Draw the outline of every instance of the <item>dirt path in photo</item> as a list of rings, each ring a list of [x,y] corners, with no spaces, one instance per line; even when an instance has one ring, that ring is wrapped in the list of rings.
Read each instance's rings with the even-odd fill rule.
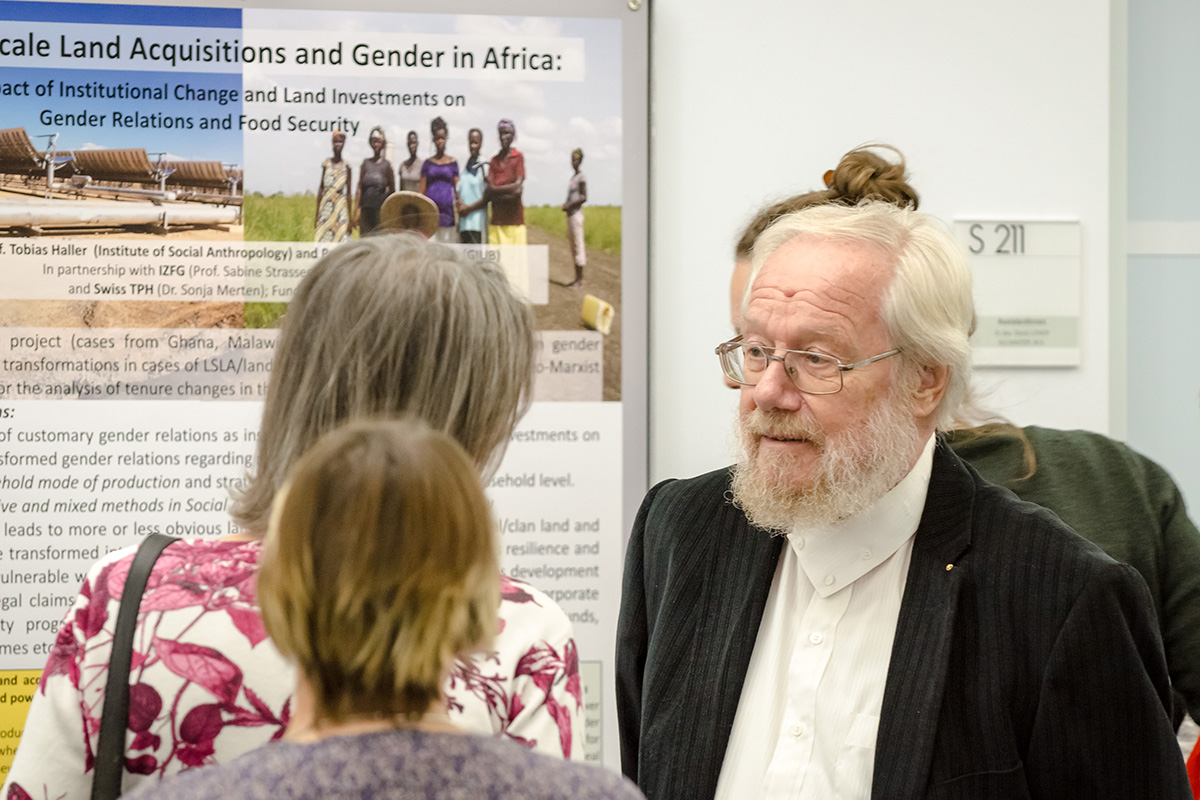
[[[0,327],[105,328],[243,328],[243,304],[223,302],[113,301],[81,300],[0,300]]]
[[[574,280],[574,268],[569,243],[565,237],[556,237],[540,227],[529,225],[527,229],[528,245],[542,244],[549,246],[549,301],[547,305],[534,305],[538,327],[542,330],[587,330],[581,320],[582,301],[586,294],[591,294],[611,304],[615,311],[611,332],[605,337],[603,355],[603,400],[621,400],[621,345],[622,325],[621,302],[621,257],[597,251],[588,251],[582,288],[569,288],[563,285]]]

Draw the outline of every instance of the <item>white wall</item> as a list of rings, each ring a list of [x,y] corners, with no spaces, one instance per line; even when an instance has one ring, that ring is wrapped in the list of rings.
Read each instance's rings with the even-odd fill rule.
[[[933,0],[917,4],[864,0],[854,3],[807,0],[750,0],[734,3],[705,0],[652,0],[652,198],[650,402],[651,480],[695,474],[727,464],[735,394],[723,386],[713,347],[730,336],[727,307],[728,278],[735,235],[765,200],[816,188],[846,150],[868,141],[886,141],[904,151],[924,209],[943,218],[1081,219],[1084,238],[1082,365],[1078,369],[988,370],[979,381],[995,388],[988,404],[1017,422],[1108,431],[1109,177],[1109,7],[1104,2],[1019,0],[1000,6]]]

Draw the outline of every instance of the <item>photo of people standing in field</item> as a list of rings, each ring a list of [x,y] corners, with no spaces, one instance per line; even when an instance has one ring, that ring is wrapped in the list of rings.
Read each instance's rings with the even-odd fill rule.
[[[369,234],[379,223],[378,210],[388,195],[405,190],[425,195],[437,207],[438,225],[431,238],[452,245],[476,248],[477,256],[512,262],[511,246],[526,248],[523,290],[535,307],[540,329],[548,331],[600,330],[597,319],[583,321],[585,300],[606,311],[607,331],[603,338],[604,399],[620,398],[622,129],[620,73],[598,67],[620,62],[619,27],[610,20],[527,19],[475,16],[307,12],[288,14],[287,26],[302,31],[338,30],[341,42],[354,41],[358,31],[373,31],[377,41],[396,42],[395,52],[403,54],[409,36],[462,60],[464,51],[486,52],[491,43],[510,42],[510,52],[557,47],[589,68],[488,73],[477,58],[468,78],[435,68],[398,83],[375,74],[347,75],[333,66],[326,67],[261,64],[246,65],[244,114],[260,129],[245,131],[245,238],[249,241],[340,241]],[[247,10],[245,26],[278,24],[278,14]],[[265,305],[250,316],[268,325],[285,307]],[[579,165],[587,153],[586,178]]]

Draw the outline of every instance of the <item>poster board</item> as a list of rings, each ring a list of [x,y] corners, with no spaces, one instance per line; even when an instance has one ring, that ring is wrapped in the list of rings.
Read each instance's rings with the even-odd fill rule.
[[[465,164],[469,128],[483,131],[482,160],[497,151],[497,120],[512,119],[524,157],[527,246],[462,246],[469,257],[496,260],[533,305],[540,330],[534,401],[487,490],[500,524],[503,570],[546,590],[574,621],[586,711],[586,758],[618,764],[612,661],[624,537],[646,481],[647,11],[624,3],[583,2],[569,9],[542,2],[467,2],[408,4],[404,13],[381,3],[230,7],[213,4],[0,2],[0,439],[0,775],[11,761],[27,702],[63,613],[90,563],[154,530],[181,536],[230,534],[229,493],[253,467],[254,443],[280,315],[305,270],[335,243],[314,241],[318,199],[334,129],[346,133],[343,158],[357,187],[374,126],[382,128],[392,168],[407,159],[407,132],[417,131],[419,159],[432,156],[430,124],[440,116],[450,128],[446,152]],[[567,286],[574,276],[563,210],[575,147],[585,151],[587,260],[583,290]],[[609,333],[588,329],[579,318],[586,294],[612,307]]]

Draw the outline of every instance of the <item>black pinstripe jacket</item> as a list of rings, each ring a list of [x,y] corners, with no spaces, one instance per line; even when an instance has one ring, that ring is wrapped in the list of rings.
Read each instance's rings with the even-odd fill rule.
[[[1170,687],[1158,629],[1145,583],[1133,568],[1115,563],[1047,511],[987,482],[939,442],[925,507],[916,536],[887,676],[876,749],[873,800],[1064,798],[1128,800],[1190,799],[1180,751],[1169,722]],[[617,646],[617,695],[623,770],[653,800],[705,800],[714,794],[747,668],[783,541],[754,528],[725,500],[730,474],[725,469],[689,480],[664,482],[650,490],[637,517],[627,551]]]

